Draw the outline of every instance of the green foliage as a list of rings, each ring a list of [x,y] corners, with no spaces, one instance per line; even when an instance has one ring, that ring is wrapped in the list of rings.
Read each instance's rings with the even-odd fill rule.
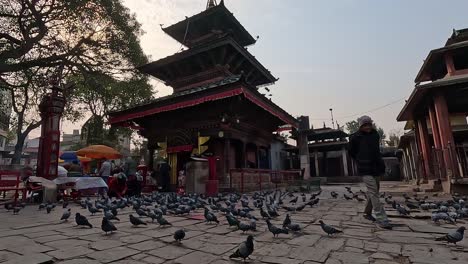
[[[31,130],[40,126],[38,106],[40,100],[50,86],[49,81],[54,76],[62,82],[74,83],[74,89],[66,89],[67,104],[64,115],[67,120],[76,121],[89,111],[95,116],[106,118],[107,112],[140,103],[151,98],[151,88],[146,79],[135,68],[148,62],[147,56],[143,53],[138,39],[143,33],[134,15],[118,0],[39,0],[35,1],[21,0],[0,0],[0,89],[8,92],[13,99],[12,105],[13,113],[11,124],[18,140],[15,149],[15,156],[20,157],[24,140]],[[12,162],[17,163],[19,159],[14,158]]]
[[[359,129],[359,124],[357,120],[351,120],[353,121],[346,122],[345,126],[347,131],[348,131],[349,134],[352,134],[358,131]]]

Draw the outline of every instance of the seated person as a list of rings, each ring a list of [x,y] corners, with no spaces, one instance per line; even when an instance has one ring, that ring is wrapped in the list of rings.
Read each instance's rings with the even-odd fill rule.
[[[68,170],[69,173],[73,175],[80,175],[82,174],[82,170],[78,162],[78,160],[73,160],[71,165],[70,166]]]
[[[121,198],[126,195],[127,195],[127,181],[126,176],[122,173],[120,173],[115,176],[110,178],[109,180],[108,187],[109,188],[108,192],[108,196],[111,197]]]

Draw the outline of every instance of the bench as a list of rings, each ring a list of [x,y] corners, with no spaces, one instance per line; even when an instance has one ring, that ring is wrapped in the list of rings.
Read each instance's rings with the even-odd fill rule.
[[[22,194],[22,200],[25,201],[26,199],[27,190],[22,184],[20,173],[19,171],[0,171],[0,192],[3,192],[3,196],[5,199],[6,193],[7,192],[12,191],[16,192],[14,194],[14,203],[16,206],[19,195],[20,191]]]

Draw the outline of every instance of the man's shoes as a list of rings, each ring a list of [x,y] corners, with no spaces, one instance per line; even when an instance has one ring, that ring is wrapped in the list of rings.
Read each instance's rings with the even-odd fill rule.
[[[364,214],[363,217],[368,220],[374,222],[377,220],[370,214]]]
[[[380,228],[390,230],[392,230],[393,226],[390,224],[388,220],[383,220],[385,221],[380,221],[376,222],[376,225]]]

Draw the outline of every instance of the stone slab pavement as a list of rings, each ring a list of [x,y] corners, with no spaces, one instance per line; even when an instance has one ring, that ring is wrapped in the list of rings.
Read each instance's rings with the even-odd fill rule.
[[[255,250],[248,263],[347,264],[361,263],[386,264],[425,263],[430,264],[468,264],[468,238],[464,240],[456,246],[434,241],[434,238],[457,228],[465,223],[461,220],[455,225],[446,224],[434,225],[427,219],[401,218],[393,217],[392,222],[399,225],[393,231],[378,229],[374,224],[362,218],[363,202],[347,201],[341,198],[345,190],[343,185],[323,186],[320,204],[312,208],[308,207],[300,212],[290,213],[292,220],[302,226],[304,232],[279,236],[275,238],[269,233],[263,220],[257,221],[257,232],[244,233],[228,227],[224,216],[217,216],[222,222],[218,225],[205,223],[199,220],[192,220],[185,217],[166,216],[174,227],[161,228],[147,218],[148,226],[139,228],[132,227],[127,216],[133,211],[129,208],[119,212],[120,222],[115,222],[118,231],[110,235],[104,235],[100,228],[102,213],[91,217],[89,212],[76,205],[70,205],[73,214],[79,212],[87,217],[94,226],[92,229],[76,227],[73,219],[67,222],[59,222],[63,209],[58,207],[49,214],[38,210],[36,205],[27,206],[17,216],[0,208],[0,263],[62,263],[66,264],[107,263],[243,263],[238,260],[230,260],[228,257],[249,234],[254,235]],[[327,223],[343,230],[342,234],[331,237],[325,235],[318,224],[320,218]],[[182,227],[186,229],[187,238],[180,244],[174,242],[172,236],[174,231]],[[279,218],[272,220],[273,224],[280,225],[287,213],[281,210]],[[331,199],[330,193],[333,190],[341,194],[339,199]],[[364,188],[359,185],[353,185],[352,189],[356,192]],[[392,216],[396,216],[389,206],[388,213]]]

